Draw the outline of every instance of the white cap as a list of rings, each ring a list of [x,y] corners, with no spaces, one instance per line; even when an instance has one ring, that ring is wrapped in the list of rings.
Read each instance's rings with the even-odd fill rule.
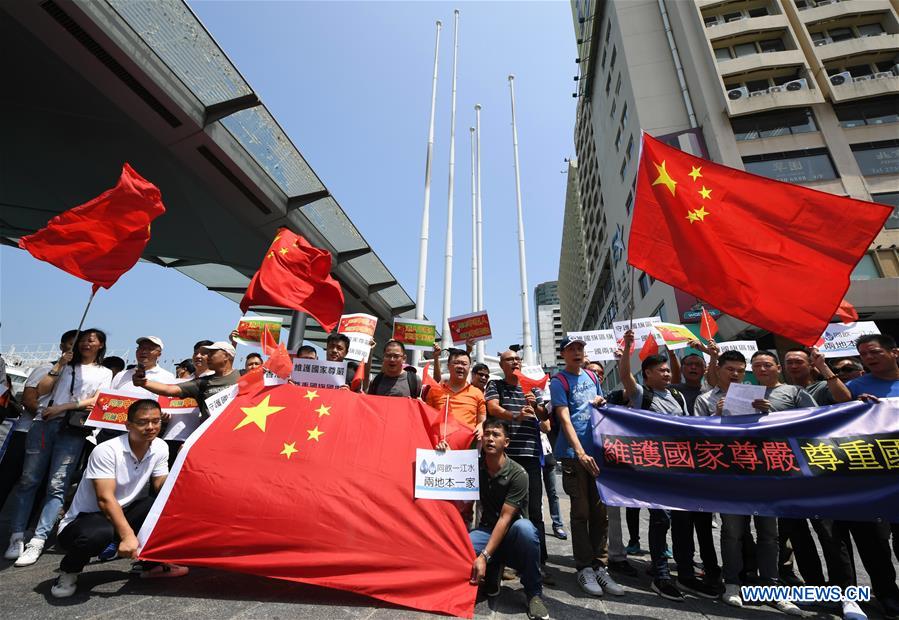
[[[219,341],[212,344],[201,347],[202,349],[213,350],[223,350],[233,358],[236,357],[236,352],[233,346],[228,342],[223,341]]]
[[[153,336],[144,336],[140,337],[136,340],[136,344],[139,345],[145,341],[149,341],[154,344],[158,346],[162,349],[163,347],[163,341],[159,337]]]

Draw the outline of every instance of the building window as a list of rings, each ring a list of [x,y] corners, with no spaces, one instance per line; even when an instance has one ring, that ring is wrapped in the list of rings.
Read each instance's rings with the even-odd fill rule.
[[[880,274],[877,268],[875,261],[870,253],[866,253],[853,270],[850,276],[850,280],[854,281],[861,280],[867,280],[880,278]]]
[[[786,48],[784,42],[780,39],[770,39],[768,40],[758,41],[759,49],[762,53],[782,51],[785,51]]]
[[[613,46],[611,58],[610,63],[610,72],[614,70],[617,58],[617,50],[615,46]]]
[[[746,171],[752,173],[790,183],[802,183],[833,179],[837,178],[836,172],[827,150],[823,149],[810,149],[799,151],[775,153],[744,157],[743,161]]]
[[[606,45],[609,41],[611,32],[611,26],[610,19],[608,19],[606,24],[606,28],[605,41]]]
[[[814,116],[810,108],[797,108],[731,118],[731,124],[736,140],[743,141],[786,135],[808,133],[818,131]]]
[[[844,27],[827,30],[827,35],[832,42],[837,42],[856,38],[851,28]]]
[[[842,127],[848,128],[866,125],[875,125],[899,122],[899,97],[884,97],[876,99],[865,100],[857,102],[835,105],[834,109],[837,117]]]
[[[612,105],[610,111],[610,118],[614,118],[617,106],[617,101],[613,99]]]
[[[853,153],[863,175],[868,176],[874,176],[899,173],[899,140],[890,140],[886,141],[851,145]]]
[[[616,96],[620,94],[621,87],[622,83],[622,75],[619,73],[616,84],[615,90],[615,94]]]
[[[748,12],[749,17],[759,17],[766,16],[770,14],[766,5],[758,8],[749,9]]]
[[[605,91],[606,95],[610,95],[611,85],[611,74],[610,74],[607,79],[605,87]]]
[[[621,122],[621,126],[624,127],[627,125],[628,117],[628,108],[627,103],[625,103],[622,111]]]
[[[873,201],[882,204],[893,206],[893,211],[892,213],[885,223],[884,229],[899,229],[899,192],[887,192],[889,193],[872,194]]]
[[[755,43],[745,43],[743,44],[735,45],[733,49],[735,57],[742,57],[758,53]]]
[[[607,58],[608,50],[604,50],[601,63],[601,67],[604,69],[605,67]]]
[[[622,160],[622,162],[621,167],[619,172],[621,180],[623,181],[625,176],[627,164],[627,160],[626,158]]]
[[[885,31],[883,27],[880,23],[874,23],[870,24],[860,25],[857,28],[859,36],[861,37],[878,36],[882,35]]]
[[[664,300],[656,309],[651,316],[658,316],[662,322],[667,322],[667,315]]]
[[[632,135],[629,141],[629,142],[626,149],[626,157],[629,162],[631,158],[633,153],[634,147],[634,140]]]
[[[721,60],[728,60],[734,58],[730,48],[726,47],[722,47],[720,48],[715,48],[714,52],[715,52],[716,59]]]
[[[629,215],[631,211],[633,202],[633,192],[631,191],[628,195],[625,206],[626,206],[626,213]],[[899,193],[895,195],[899,196]]]
[[[646,273],[642,273],[639,279],[639,285],[641,294],[641,298],[645,298],[649,291],[651,285],[650,284],[649,279]]]

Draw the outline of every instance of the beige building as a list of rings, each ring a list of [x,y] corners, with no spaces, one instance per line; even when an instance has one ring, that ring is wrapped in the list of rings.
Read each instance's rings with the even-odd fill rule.
[[[579,163],[575,193],[570,174],[564,233],[578,228],[568,216],[579,212],[587,285],[578,308],[565,307],[578,298],[580,282],[569,275],[577,270],[563,245],[560,272],[563,326],[565,330],[605,328],[628,314],[633,299],[636,317],[657,314],[671,322],[691,322],[697,300],[626,266],[626,245],[633,200],[641,129],[682,149],[735,168],[840,195],[899,206],[899,0],[573,0],[572,8],[579,55],[575,94],[579,101],[574,138]],[[863,318],[879,321],[882,331],[897,333],[899,323],[899,214],[896,210],[855,271],[848,297]],[[769,338],[768,347],[784,344],[752,326],[727,316],[719,320],[723,338]],[[569,204],[577,197],[581,200],[578,208]]]

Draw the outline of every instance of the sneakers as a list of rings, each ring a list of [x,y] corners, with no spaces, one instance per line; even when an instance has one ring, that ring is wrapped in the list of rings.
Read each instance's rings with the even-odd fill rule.
[[[867,620],[867,616],[856,602],[852,601],[844,601],[842,604],[842,616],[843,620]]]
[[[77,580],[80,573],[74,573],[60,572],[59,576],[51,588],[51,594],[56,598],[64,598],[72,596],[75,592],[77,588]]]
[[[645,555],[646,551],[640,548],[639,542],[629,542],[624,552],[628,555],[634,555],[638,556]]]
[[[681,578],[679,577],[677,581],[678,586],[685,591],[700,597],[710,599],[714,599],[718,597],[719,592],[717,588],[695,577],[689,577]]]
[[[610,571],[619,573],[625,576],[632,577],[638,576],[638,570],[626,560],[619,561],[609,561],[608,564]]]
[[[602,588],[597,581],[595,572],[591,567],[587,567],[578,571],[577,576],[577,580],[579,585],[584,592],[593,596],[602,596],[604,592]]]
[[[621,596],[625,594],[625,590],[612,578],[604,567],[594,568],[595,579],[603,591],[617,596]]]
[[[770,604],[783,613],[792,616],[802,616],[803,614],[799,607],[798,607],[792,602],[785,600],[777,600]]]
[[[779,572],[779,581],[785,585],[792,586],[801,586],[805,585],[804,581],[798,577],[792,569],[792,568],[787,567],[781,569]]]
[[[115,542],[111,542],[98,556],[98,559],[102,562],[106,562],[115,559],[117,556],[117,552],[118,548]]]
[[[671,548],[666,546],[665,551],[664,549],[663,556],[667,559],[673,559],[673,553],[671,549]]]
[[[24,550],[18,558],[14,565],[17,567],[23,567],[32,565],[36,563],[43,551],[45,541],[37,538],[32,538],[25,546]]]
[[[24,533],[15,533],[11,535],[9,546],[5,552],[4,557],[7,560],[16,560],[20,557],[24,550]]]
[[[665,579],[654,579],[652,583],[652,589],[664,599],[680,602],[684,601],[684,595],[675,585],[673,581],[669,578]]]
[[[557,585],[556,579],[550,570],[548,566],[542,565],[540,568],[540,572],[542,583],[545,585],[553,586]]]
[[[533,596],[528,603],[527,618],[534,620],[549,620],[549,613],[545,605],[540,596]]]
[[[518,573],[513,569],[508,567],[504,567],[502,574],[502,581],[510,581],[518,579]]]
[[[721,600],[727,604],[736,607],[743,607],[743,603],[740,591],[740,586],[735,584],[725,584],[725,590]]]
[[[568,537],[566,532],[563,526],[559,525],[553,525],[552,529],[555,537],[562,540],[566,540]]]

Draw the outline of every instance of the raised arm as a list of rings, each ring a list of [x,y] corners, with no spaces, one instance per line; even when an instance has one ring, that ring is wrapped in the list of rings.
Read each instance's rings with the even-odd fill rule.
[[[620,376],[625,396],[628,403],[634,397],[638,390],[636,382],[631,371],[631,364],[630,360],[634,344],[634,334],[632,330],[627,330],[624,335],[622,355],[619,361]]]
[[[819,352],[817,348],[812,348],[811,351],[812,364],[818,371],[823,379],[827,382],[827,386],[835,403],[849,402],[853,398],[848,388],[843,382],[827,365],[824,356]]]

